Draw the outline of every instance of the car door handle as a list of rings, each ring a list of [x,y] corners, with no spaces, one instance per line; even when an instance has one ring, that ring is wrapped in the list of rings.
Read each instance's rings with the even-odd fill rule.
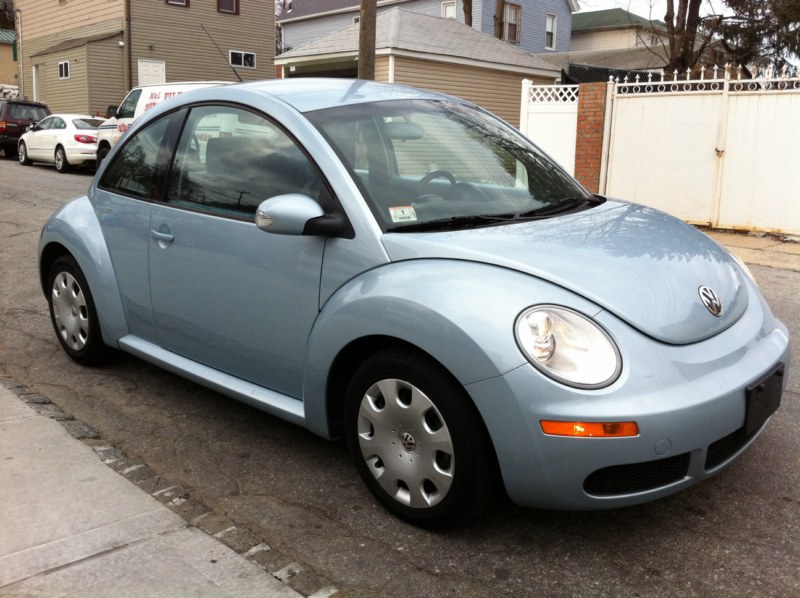
[[[154,230],[151,230],[151,235],[154,239],[160,243],[172,243],[174,240],[174,236],[169,233],[165,233]]]

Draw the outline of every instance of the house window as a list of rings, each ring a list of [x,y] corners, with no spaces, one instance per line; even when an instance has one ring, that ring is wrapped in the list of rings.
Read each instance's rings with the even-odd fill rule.
[[[218,12],[233,14],[239,14],[239,0],[217,0],[217,8]]]
[[[504,40],[508,42],[518,44],[520,41],[521,17],[521,5],[510,3],[505,3],[504,20]]]
[[[545,49],[552,50],[556,49],[557,16],[553,14],[547,14],[546,17],[545,45]]]
[[[256,68],[256,53],[237,51],[231,50],[229,53],[229,60],[231,65],[235,67],[252,68]]]
[[[69,61],[58,62],[59,79],[70,79]]]
[[[457,17],[456,12],[456,1],[449,1],[447,2],[442,2],[441,7],[441,17],[446,18],[450,18],[454,19]]]
[[[352,18],[353,24],[358,24],[360,21],[360,14],[359,16],[355,16]]]
[[[188,7],[190,3],[190,0],[165,0],[166,4],[181,6]]]

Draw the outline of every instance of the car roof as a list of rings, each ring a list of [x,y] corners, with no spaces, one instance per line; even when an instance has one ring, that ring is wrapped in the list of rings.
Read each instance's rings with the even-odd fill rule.
[[[448,99],[454,101],[463,101],[446,95],[424,91],[400,85],[361,80],[326,78],[291,78],[269,81],[263,81],[234,85],[229,88],[244,88],[278,98],[301,112],[305,112],[338,106],[380,101],[420,99]]]
[[[84,119],[101,120],[105,120],[104,118],[90,115],[86,114],[68,113],[52,113],[47,118],[57,117],[61,118],[65,120]]]

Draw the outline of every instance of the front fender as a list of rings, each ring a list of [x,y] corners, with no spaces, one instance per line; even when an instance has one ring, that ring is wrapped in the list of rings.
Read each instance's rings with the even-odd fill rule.
[[[128,328],[120,295],[109,252],[93,207],[85,195],[67,203],[54,213],[42,229],[39,244],[39,265],[42,287],[46,296],[49,291],[46,287],[49,265],[54,253],[62,253],[61,246],[74,257],[86,277],[96,308],[104,343],[116,348],[118,339],[128,334]]]
[[[568,305],[591,316],[601,311],[596,305],[556,285],[516,271],[475,262],[439,259],[420,259],[391,263],[361,274],[338,290],[325,304],[310,335],[304,379],[304,397],[306,417],[309,429],[323,436],[330,436],[330,424],[339,414],[329,413],[327,387],[333,365],[340,352],[359,339],[378,336],[399,340],[416,347],[436,359],[463,385],[500,376],[527,362],[516,344],[513,328],[517,315],[532,304],[549,303]]]

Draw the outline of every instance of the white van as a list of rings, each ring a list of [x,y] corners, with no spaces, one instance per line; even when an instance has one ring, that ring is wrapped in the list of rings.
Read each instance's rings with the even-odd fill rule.
[[[98,164],[103,160],[110,150],[118,141],[129,125],[145,112],[162,102],[185,92],[200,88],[227,84],[231,82],[215,81],[196,81],[194,82],[181,82],[149,85],[133,88],[126,96],[119,107],[109,106],[107,115],[108,119],[98,128],[97,159]]]

